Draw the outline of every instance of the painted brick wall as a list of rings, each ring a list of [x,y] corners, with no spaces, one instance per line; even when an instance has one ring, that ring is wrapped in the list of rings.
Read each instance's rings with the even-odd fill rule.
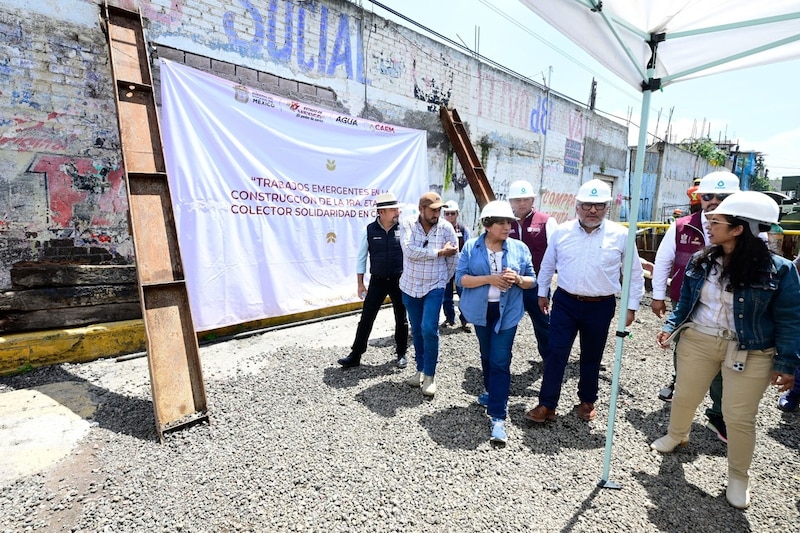
[[[0,6],[0,287],[9,287],[9,265],[21,260],[64,258],[89,262],[112,261],[125,263],[132,261],[132,249],[127,227],[127,206],[120,162],[118,133],[104,36],[97,22],[97,7],[90,2],[75,2],[67,19],[53,17],[41,12],[23,11],[16,5],[24,2],[2,2]],[[64,2],[50,2],[50,7],[63,6]]]
[[[476,223],[477,206],[437,119],[440,104],[458,108],[497,195],[503,198],[511,180],[526,179],[544,190],[541,207],[564,219],[570,216],[579,183],[601,172],[623,188],[626,169],[621,157],[584,159],[599,147],[611,154],[626,152],[627,129],[588,110],[584,106],[543,90],[403,27],[380,18],[345,0],[114,0],[110,3],[129,9],[141,9],[147,25],[147,36],[156,54],[245,84],[356,116],[427,130],[430,187],[459,202],[464,223]],[[0,198],[0,287],[8,287],[8,270],[13,261],[39,259],[70,241],[76,249],[108,251],[107,261],[132,262],[132,248],[127,230],[126,207],[107,48],[98,17],[101,0],[0,0]],[[158,68],[154,62],[154,81],[159,99]]]

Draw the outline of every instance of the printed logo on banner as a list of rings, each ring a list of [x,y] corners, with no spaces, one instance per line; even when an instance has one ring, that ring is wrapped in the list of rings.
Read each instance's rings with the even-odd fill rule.
[[[253,93],[251,98],[253,103],[264,106],[274,108],[276,107],[273,97],[257,93]]]
[[[323,122],[323,112],[320,110],[309,106],[305,106],[300,104],[296,102],[292,102],[289,106],[290,110],[296,113],[295,117],[311,120],[317,122]]]
[[[351,126],[358,126],[358,124],[357,120],[351,117],[345,116],[337,116],[337,117],[335,121],[341,123]]]
[[[234,96],[236,101],[246,104],[249,100],[249,90],[246,86],[242,85],[238,85],[234,87],[235,92]]]
[[[335,244],[336,242],[337,236],[335,232],[331,231],[326,234],[326,243],[328,243]]]
[[[390,125],[376,123],[370,125],[370,131],[376,131],[391,134],[395,133],[394,127]]]
[[[335,160],[329,159],[328,158],[326,165],[327,170],[332,171],[334,171],[336,168],[336,164]]]

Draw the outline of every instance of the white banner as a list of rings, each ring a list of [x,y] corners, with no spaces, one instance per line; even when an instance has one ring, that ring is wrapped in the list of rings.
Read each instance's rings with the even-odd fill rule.
[[[166,163],[195,330],[202,331],[269,317],[291,314],[357,301],[355,261],[361,230],[376,217],[375,199],[378,194],[392,191],[401,203],[416,204],[428,187],[426,132],[346,116],[256,90],[165,60],[161,60],[162,124]]]

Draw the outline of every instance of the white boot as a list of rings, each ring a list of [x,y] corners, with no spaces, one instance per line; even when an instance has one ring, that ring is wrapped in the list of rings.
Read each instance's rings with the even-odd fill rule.
[[[750,492],[749,477],[733,476],[729,474],[728,483],[726,491],[726,498],[730,505],[739,509],[746,509],[750,504]]]
[[[435,377],[433,376],[424,375],[421,387],[422,387],[422,394],[426,396],[432,396],[436,393],[437,387],[435,381]]]
[[[409,386],[417,388],[421,386],[423,378],[423,372],[415,372],[411,377],[406,380],[406,382]]]
[[[686,446],[689,442],[688,436],[681,440],[675,439],[668,434],[667,434],[650,444],[650,448],[664,454],[673,452],[678,446]]]

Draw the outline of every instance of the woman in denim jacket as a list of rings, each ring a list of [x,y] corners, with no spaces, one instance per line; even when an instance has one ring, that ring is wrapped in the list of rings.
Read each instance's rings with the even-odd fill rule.
[[[687,445],[693,416],[715,374],[721,370],[724,385],[722,407],[728,430],[728,484],[725,497],[732,506],[743,509],[750,504],[749,470],[755,446],[755,422],[760,400],[770,382],[782,391],[792,388],[800,340],[800,280],[797,269],[790,261],[770,253],[765,242],[757,237],[764,225],[777,222],[779,211],[777,204],[763,193],[749,191],[735,193],[723,200],[715,210],[707,213],[711,246],[696,253],[687,266],[679,302],[656,339],[663,348],[680,332],[676,349],[678,360],[676,388],[672,404],[668,433],[651,444],[651,448],[663,453],[670,453],[678,446]]]
[[[513,342],[517,326],[524,313],[522,289],[533,288],[535,278],[530,251],[522,241],[508,238],[512,222],[516,220],[508,202],[494,201],[488,203],[481,212],[481,222],[485,229],[485,233],[466,242],[462,250],[456,272],[456,283],[463,288],[459,303],[461,311],[468,322],[473,323],[479,343],[485,392],[478,397],[478,403],[486,407],[491,421],[491,442],[503,444],[507,441],[505,423],[510,385],[510,368]]]

